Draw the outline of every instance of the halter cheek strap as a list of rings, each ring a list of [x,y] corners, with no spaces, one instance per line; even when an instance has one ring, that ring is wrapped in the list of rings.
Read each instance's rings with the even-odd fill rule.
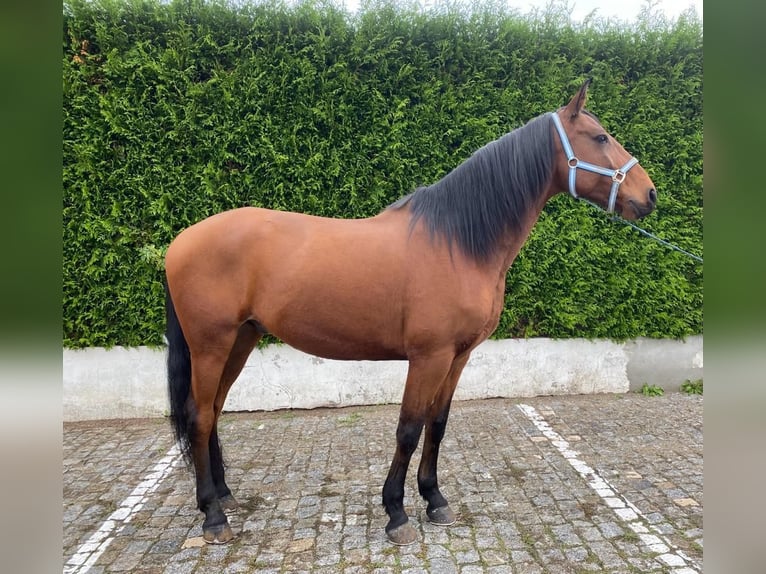
[[[577,169],[582,169],[612,178],[612,185],[608,201],[607,209],[607,213],[613,213],[620,184],[624,181],[627,173],[638,161],[635,157],[631,157],[629,161],[619,169],[610,169],[601,167],[578,159],[575,155],[560,119],[557,113],[553,112],[552,117],[558,133],[565,153],[568,159],[569,171],[569,192],[575,199],[579,199],[576,189],[576,175]]]

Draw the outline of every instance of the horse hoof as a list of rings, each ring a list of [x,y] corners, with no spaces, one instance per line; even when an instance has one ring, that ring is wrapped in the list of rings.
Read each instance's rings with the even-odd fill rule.
[[[229,494],[219,499],[220,506],[225,513],[233,513],[238,510],[239,506],[236,500],[233,496]]]
[[[226,544],[234,538],[234,534],[231,528],[227,523],[222,525],[210,528],[203,531],[203,538],[206,543],[211,544]]]
[[[453,524],[457,521],[457,517],[453,510],[448,506],[446,506],[426,511],[429,521],[433,524],[441,526],[448,526]]]
[[[397,527],[387,531],[387,536],[392,543],[398,546],[406,546],[415,543],[418,539],[417,531],[407,522]]]

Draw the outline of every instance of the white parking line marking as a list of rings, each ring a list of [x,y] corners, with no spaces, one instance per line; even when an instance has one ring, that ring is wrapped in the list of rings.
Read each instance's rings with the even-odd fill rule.
[[[63,570],[63,574],[86,574],[126,524],[130,522],[135,514],[142,509],[149,497],[180,461],[180,451],[175,444],[168,452],[151,470],[129,496],[122,501],[120,505],[78,549],[65,565]]]
[[[571,449],[568,442],[552,429],[550,425],[534,407],[519,403],[518,407],[522,412],[551,443],[596,493],[631,530],[636,533],[648,550],[656,554],[655,559],[664,567],[672,567],[671,574],[700,574],[699,566],[690,558],[666,539],[658,529],[650,524],[638,508],[623,496],[605,479],[586,463],[578,458],[579,453]],[[656,533],[650,533],[650,529]]]

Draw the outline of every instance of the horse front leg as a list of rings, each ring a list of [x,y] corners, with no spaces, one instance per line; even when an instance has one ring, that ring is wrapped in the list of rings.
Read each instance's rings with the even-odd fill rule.
[[[452,399],[461,374],[470,355],[466,354],[455,359],[453,363],[447,378],[431,408],[427,422],[422,456],[418,471],[418,486],[420,494],[427,502],[426,512],[430,522],[438,525],[447,526],[452,524],[458,519],[438,487],[437,468],[440,445],[445,433]]]
[[[438,414],[435,418],[427,423],[422,457],[418,472],[418,488],[421,495],[427,502],[426,512],[430,522],[439,525],[447,526],[452,524],[457,520],[454,512],[449,506],[447,499],[443,496],[438,486],[437,465],[440,443],[445,433],[450,404],[448,404]]]
[[[405,479],[412,455],[417,447],[430,404],[435,396],[438,389],[449,371],[453,356],[442,355],[425,359],[413,360],[410,363],[397,429],[397,447],[383,489],[382,501],[389,518],[385,530],[390,541],[398,545],[407,545],[415,542],[418,537],[416,530],[411,526],[403,504]]]
[[[402,414],[397,427],[397,447],[383,490],[383,504],[389,517],[385,530],[390,541],[398,545],[407,545],[416,541],[417,534],[414,528],[408,524],[409,519],[404,509],[403,501],[404,497],[404,484],[410,460],[417,446],[423,426],[423,420],[419,417],[411,418]]]

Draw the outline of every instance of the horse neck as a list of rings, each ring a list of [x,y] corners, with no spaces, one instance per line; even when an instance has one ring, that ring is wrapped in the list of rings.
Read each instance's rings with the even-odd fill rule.
[[[496,257],[494,257],[490,264],[497,268],[498,272],[504,276],[508,271],[510,267],[527,240],[539,218],[548,200],[559,192],[555,190],[555,186],[552,181],[546,190],[532,208],[528,210],[518,231],[509,230],[502,238],[499,243]]]

